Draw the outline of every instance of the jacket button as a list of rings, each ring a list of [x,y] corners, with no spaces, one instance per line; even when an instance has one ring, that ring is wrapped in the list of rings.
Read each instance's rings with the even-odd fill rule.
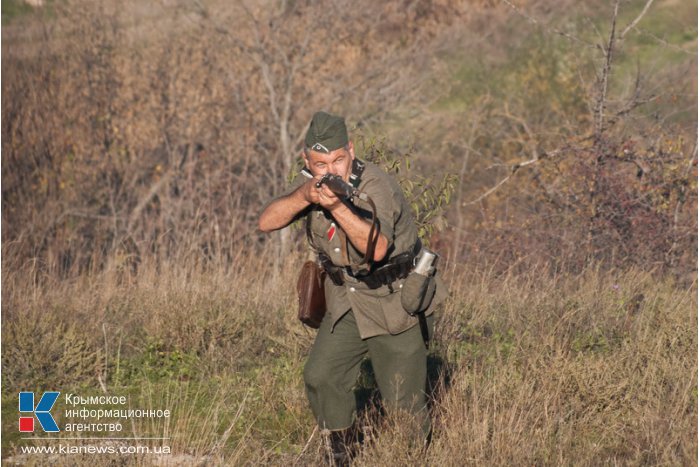
[[[338,247],[334,248],[334,252],[337,253],[341,252],[340,251],[340,249],[341,248]]]
[[[354,287],[350,287],[350,291],[353,292],[357,291],[356,290]]]

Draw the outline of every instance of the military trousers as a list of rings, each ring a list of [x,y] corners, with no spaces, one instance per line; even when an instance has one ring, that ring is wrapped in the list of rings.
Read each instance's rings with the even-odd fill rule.
[[[360,337],[353,313],[349,311],[336,324],[331,333],[332,321],[328,314],[323,320],[304,369],[304,379],[306,392],[314,415],[321,429],[338,430],[349,428],[354,422],[356,403],[353,389],[356,383],[364,356],[369,356],[385,409],[389,411],[401,409],[415,415],[417,422],[426,435],[430,429],[426,395],[427,373],[427,351],[418,325],[397,335],[379,335],[364,340]],[[433,317],[429,315],[427,322],[432,336]]]

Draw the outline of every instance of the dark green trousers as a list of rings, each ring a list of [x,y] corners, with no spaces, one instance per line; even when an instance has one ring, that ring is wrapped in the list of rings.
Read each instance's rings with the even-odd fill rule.
[[[356,404],[353,388],[359,375],[361,363],[365,355],[369,355],[377,383],[387,410],[402,409],[415,415],[419,424],[427,435],[430,426],[426,403],[427,353],[418,325],[398,335],[381,335],[364,340],[360,338],[354,316],[351,310],[342,317],[331,334],[332,323],[328,314],[322,322],[304,370],[304,379],[308,398],[314,415],[320,427],[331,430],[338,430],[350,427],[353,423]],[[427,320],[432,335],[433,319],[431,315]]]

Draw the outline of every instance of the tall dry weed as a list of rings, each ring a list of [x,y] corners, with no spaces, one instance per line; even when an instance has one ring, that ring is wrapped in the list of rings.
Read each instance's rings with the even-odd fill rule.
[[[559,276],[542,269],[514,276],[455,269],[445,275],[452,293],[439,319],[430,358],[433,442],[425,453],[400,416],[378,414],[372,378],[361,378],[357,396],[368,397],[367,422],[372,434],[356,465],[380,465],[645,464],[686,464],[693,461],[697,447],[697,288],[642,271],[589,269],[577,276]],[[292,290],[297,262],[288,261],[275,271],[272,258],[241,255],[236,270],[214,270],[162,265],[125,282],[113,273],[45,286],[36,286],[30,274],[4,273],[3,293],[10,311],[3,315],[3,395],[9,402],[31,376],[38,385],[101,393],[128,394],[134,406],[172,409],[171,419],[127,427],[133,432],[170,437],[174,453],[161,459],[243,465],[282,464],[312,465],[322,462],[323,447],[303,394],[302,368],[314,335],[296,322]],[[20,328],[42,333],[50,344],[42,348],[22,346]],[[37,362],[42,373],[27,373],[19,357]],[[19,441],[10,439],[3,456],[16,455]],[[122,462],[149,463],[155,458],[134,457]],[[47,324],[37,329],[37,317],[44,316]]]

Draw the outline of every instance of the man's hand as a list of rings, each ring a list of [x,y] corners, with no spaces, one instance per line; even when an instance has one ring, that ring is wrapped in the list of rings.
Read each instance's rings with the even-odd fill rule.
[[[302,202],[319,205],[332,213],[333,217],[346,234],[348,238],[358,251],[363,254],[366,252],[371,224],[360,217],[324,184],[317,188],[316,185],[320,177],[309,180],[297,190],[298,195],[302,198]],[[381,232],[378,237],[373,259],[375,261],[381,261],[386,255],[388,247],[388,240]]]
[[[334,193],[324,184],[318,189],[319,203],[321,206],[331,212],[343,204],[340,198]]]
[[[326,185],[322,185],[317,189],[316,184],[320,178],[315,178],[307,181],[302,188],[303,195],[305,200],[310,203],[319,205],[329,211],[335,210],[342,202]]]
[[[320,204],[319,193],[319,189],[317,189],[315,185],[318,181],[317,177],[312,178],[314,179],[309,179],[300,189],[303,197],[305,201],[311,204]]]
[[[258,223],[260,231],[265,232],[269,232],[281,229],[289,225],[295,218],[300,213],[311,204],[320,204],[319,190],[314,186],[317,180],[313,179],[301,185],[290,194],[275,199],[266,206],[260,216]]]

